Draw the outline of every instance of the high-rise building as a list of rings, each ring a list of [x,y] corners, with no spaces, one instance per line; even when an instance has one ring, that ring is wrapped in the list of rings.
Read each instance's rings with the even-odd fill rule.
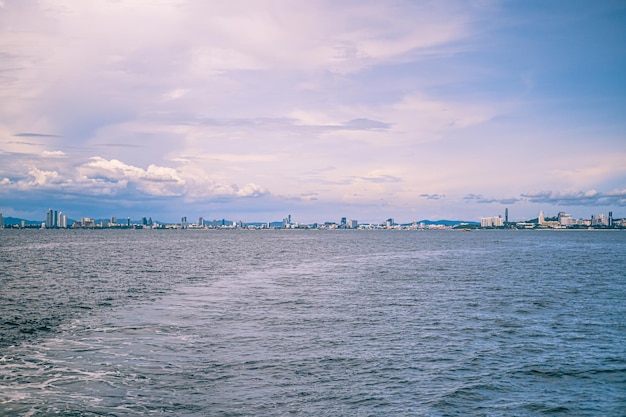
[[[291,216],[290,214],[285,218],[283,220],[283,227],[285,228],[289,228],[291,225]]]
[[[568,214],[562,211],[558,213],[558,221],[561,226],[569,226],[573,224],[574,223],[571,214]]]
[[[508,212],[508,208],[505,208],[505,223],[508,223],[509,221]]]
[[[54,224],[54,218],[53,220],[54,212],[52,209],[49,209],[46,214],[46,218],[45,227],[48,228],[52,228]]]
[[[541,225],[545,222],[544,212],[542,211],[539,212],[538,220],[538,224]]]
[[[67,217],[63,212],[59,212],[58,214],[58,218],[57,227],[60,228],[67,228]]]
[[[502,218],[500,214],[499,216],[493,217],[485,217],[481,218],[481,227],[503,227],[504,225],[503,219]]]
[[[63,212],[55,210],[50,209],[46,212],[46,216],[45,227],[48,228],[67,228],[67,216]]]
[[[614,225],[613,215],[612,211],[609,211],[608,216],[608,225],[609,227],[613,227]]]
[[[4,219],[2,213],[0,213],[0,229],[4,228]]]

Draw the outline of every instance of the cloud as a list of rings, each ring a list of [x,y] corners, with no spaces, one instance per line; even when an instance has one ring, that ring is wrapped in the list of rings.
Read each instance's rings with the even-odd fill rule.
[[[517,198],[485,198],[483,195],[470,193],[471,194],[466,194],[463,198],[463,200],[470,201],[474,203],[483,204],[492,204],[494,203],[511,205],[516,203],[521,200]]]
[[[576,206],[618,206],[622,207],[626,206],[626,189],[617,189],[606,192],[602,192],[593,189],[585,191],[566,191],[562,192],[548,191],[538,191],[528,192],[520,195],[529,201],[535,203],[544,203],[553,205]]]
[[[445,194],[420,194],[420,198],[421,197],[431,200],[438,200],[445,197]]]
[[[41,191],[53,191],[59,194],[66,193],[74,195],[105,196],[117,196],[134,200],[144,197],[170,197],[185,198],[189,200],[207,200],[215,197],[224,198],[255,198],[269,195],[269,191],[264,187],[254,183],[248,183],[242,186],[235,184],[227,185],[203,175],[195,175],[194,171],[152,164],[144,169],[118,160],[99,157],[91,157],[85,162],[69,166],[58,159],[63,153],[50,152],[38,158],[39,164],[45,162],[51,166],[56,165],[56,168],[44,169],[33,167],[23,172],[13,172],[12,177],[4,177],[0,184],[4,186],[3,190],[8,192],[12,189],[25,193]]]
[[[48,137],[53,138],[58,138],[62,136],[58,135],[51,134],[31,133],[17,133],[12,136],[21,137],[27,137],[44,138]]]
[[[54,171],[50,171],[40,170],[36,168],[31,169],[27,173],[32,177],[32,181],[27,184],[37,187],[55,187],[62,184],[64,181],[61,177],[58,172]]]
[[[390,129],[392,125],[388,123],[372,120],[365,118],[359,118],[357,119],[353,119],[343,123],[338,126],[321,126],[325,129],[350,130],[364,131],[369,130],[385,130]]]
[[[378,171],[374,171],[369,173],[369,174],[365,176],[355,177],[354,178],[361,181],[372,183],[395,183],[402,182],[402,179],[396,176],[388,174]]]
[[[43,156],[48,157],[61,157],[66,156],[66,153],[62,151],[57,150],[55,151],[44,151],[40,154]]]

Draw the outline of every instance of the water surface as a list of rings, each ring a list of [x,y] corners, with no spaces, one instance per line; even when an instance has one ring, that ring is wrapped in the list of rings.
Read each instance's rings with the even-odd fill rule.
[[[603,231],[382,231],[47,230],[0,230],[0,415],[141,415],[165,413],[192,416],[348,415],[353,416],[569,415],[585,416],[626,415],[626,233]]]

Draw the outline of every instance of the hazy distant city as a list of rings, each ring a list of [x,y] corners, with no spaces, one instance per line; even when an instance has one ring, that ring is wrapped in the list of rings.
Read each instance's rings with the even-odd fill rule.
[[[38,221],[10,218],[5,219],[0,212],[0,228],[61,229],[324,229],[328,230],[341,229],[389,229],[412,230],[435,229],[569,229],[619,229],[626,228],[626,218],[613,218],[613,212],[593,214],[587,219],[574,219],[571,214],[561,211],[556,216],[548,217],[541,210],[537,218],[515,222],[509,221],[508,209],[505,209],[504,216],[482,217],[480,222],[448,220],[424,220],[407,223],[398,223],[391,217],[379,223],[361,223],[357,220],[343,217],[338,221],[326,221],[318,223],[301,223],[293,220],[291,215],[287,215],[282,221],[250,222],[228,220],[224,218],[210,220],[200,217],[195,221],[190,220],[184,215],[178,223],[156,221],[149,217],[143,217],[139,220],[113,216],[108,219],[95,219],[84,217],[77,220],[68,219],[67,215],[61,211],[50,209],[45,213],[45,221]]]

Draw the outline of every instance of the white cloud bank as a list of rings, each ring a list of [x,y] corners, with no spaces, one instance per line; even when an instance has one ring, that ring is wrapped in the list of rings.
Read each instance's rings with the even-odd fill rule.
[[[187,176],[184,171],[152,164],[145,169],[114,159],[108,160],[101,157],[91,157],[85,162],[76,166],[58,165],[56,169],[44,170],[33,167],[22,173],[13,171],[10,175],[16,179],[4,177],[0,183],[3,187],[0,191],[6,194],[12,191],[31,192],[46,190],[61,195],[65,193],[90,195],[115,196],[135,199],[143,197],[185,197],[190,200],[209,200],[213,198],[261,197],[270,193],[263,187],[253,183],[246,184],[241,187],[235,184],[224,184],[214,181]],[[139,196],[130,197],[134,193],[139,193]]]

